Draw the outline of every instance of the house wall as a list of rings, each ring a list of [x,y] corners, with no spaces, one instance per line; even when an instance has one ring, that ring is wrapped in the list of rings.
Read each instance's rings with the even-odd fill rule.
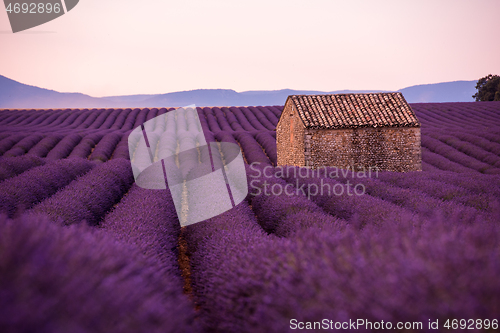
[[[292,102],[287,102],[284,108],[276,129],[277,155],[277,161],[278,165],[290,165],[301,166],[305,165],[304,144],[304,135],[305,129],[302,121],[299,117],[298,113]]]
[[[302,165],[308,165],[312,167],[331,166],[336,166],[340,168],[345,168],[354,166],[356,170],[366,169],[376,167],[380,170],[397,171],[401,172],[408,171],[421,171],[421,139],[420,128],[386,128],[367,128],[328,130],[306,130],[304,138],[306,159]],[[278,157],[280,148],[278,147]]]

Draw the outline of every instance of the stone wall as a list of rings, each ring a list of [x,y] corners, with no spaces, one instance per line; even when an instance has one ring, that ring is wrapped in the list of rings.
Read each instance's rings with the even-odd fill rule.
[[[304,133],[305,129],[302,121],[299,117],[298,113],[293,103],[289,102],[285,104],[285,105],[276,130],[277,154],[277,159],[278,165],[290,165],[303,166],[305,165],[304,144]]]
[[[408,171],[421,171],[421,145],[420,128],[395,127],[391,128],[385,127],[383,128],[368,128],[325,130],[306,130],[304,138],[305,143],[304,148],[305,159],[304,164],[314,168],[324,166],[336,166],[341,168],[354,167],[359,170],[377,167],[380,170],[397,171],[401,172]]]

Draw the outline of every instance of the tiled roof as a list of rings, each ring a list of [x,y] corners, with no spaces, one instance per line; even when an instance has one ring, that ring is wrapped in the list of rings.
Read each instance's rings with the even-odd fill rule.
[[[335,94],[331,95],[292,95],[287,99],[294,103],[306,128],[317,129],[330,129],[347,128],[370,127],[420,127],[420,123],[415,114],[400,92],[392,93]]]

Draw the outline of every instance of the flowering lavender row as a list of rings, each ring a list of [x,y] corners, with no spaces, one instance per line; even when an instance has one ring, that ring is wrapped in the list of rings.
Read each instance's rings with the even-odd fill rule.
[[[108,129],[111,125],[114,120],[113,114],[117,111],[121,111],[123,110],[107,109],[92,109],[88,118],[80,125],[81,128],[90,129]]]
[[[282,168],[276,169],[284,172],[282,176],[289,184],[294,186],[326,212],[339,218],[349,221],[358,227],[363,227],[366,225],[377,225],[386,223],[388,221],[402,221],[411,218],[411,212],[392,203],[370,195],[365,193],[366,190],[364,184],[355,179],[345,179],[345,183],[328,177],[335,175],[331,173],[335,168],[316,170],[314,175],[311,170],[295,167]]]
[[[470,173],[466,175],[452,172],[439,172],[437,173],[430,173],[419,175],[415,174],[414,177],[428,178],[432,180],[461,187],[473,194],[482,194],[493,197],[500,197],[500,177],[497,175],[486,175],[478,173]]]
[[[116,146],[112,156],[111,155],[110,159],[115,158],[119,158],[130,159],[129,152],[128,141],[128,137],[130,133],[130,131],[123,133],[120,140]]]
[[[130,190],[113,211],[107,214],[100,227],[120,241],[138,247],[148,260],[155,263],[158,275],[161,276],[166,285],[160,294],[167,296],[172,307],[177,305],[176,309],[172,308],[182,321],[193,320],[194,312],[192,306],[183,293],[183,282],[178,262],[178,242],[180,234],[180,225],[172,198],[169,191],[150,190],[141,188],[134,184]]]
[[[113,211],[107,214],[100,227],[107,233],[112,235],[116,239],[122,242],[130,244],[140,249],[146,258],[155,264],[157,272],[164,282],[164,288],[158,293],[168,299],[169,307],[169,312],[176,313],[178,323],[188,323],[193,321],[195,314],[191,304],[183,293],[183,282],[178,262],[178,241],[180,234],[180,227],[173,201],[169,191],[150,190],[141,188],[134,184]]]
[[[212,142],[216,141],[215,137],[213,133],[210,129],[210,125],[209,125],[204,112],[203,109],[199,108],[196,108],[198,116],[198,118],[200,122],[202,130],[205,136],[205,139],[206,143]]]
[[[422,145],[426,147],[433,152],[443,156],[451,160],[469,168],[473,169],[482,173],[488,173],[488,171],[493,173],[497,173],[495,169],[490,165],[479,161],[445,144],[438,140],[426,135],[422,135],[421,139]]]
[[[260,132],[255,135],[255,138],[259,144],[263,147],[267,155],[271,161],[273,165],[277,166],[277,149],[276,142],[275,138],[271,136],[268,132]]]
[[[135,119],[137,115],[140,111],[139,109],[132,109],[134,110],[129,109],[125,109],[125,115],[124,119],[120,117],[122,117],[122,112],[120,115],[115,125],[113,125],[111,129],[120,129],[128,131],[133,129],[133,126],[135,122]],[[122,122],[123,121],[119,128],[118,126],[118,122]]]
[[[118,126],[117,121],[123,123],[128,113],[126,112],[122,109],[114,109],[105,120],[103,124],[98,128],[104,130],[110,129],[114,127],[113,129],[120,129]],[[122,113],[124,115],[122,116],[119,121],[118,119]]]
[[[435,109],[427,110],[424,108],[421,113],[417,114],[417,118],[422,113],[426,115],[429,119],[429,123],[434,124],[429,127],[435,127],[437,123],[439,127],[447,126],[448,127],[458,126],[456,127],[461,126],[463,121],[458,116],[458,120],[455,113],[451,115],[447,114],[441,110],[441,113]]]
[[[163,266],[162,270],[169,275],[173,286],[177,286],[179,291],[183,288],[177,260],[178,254],[177,244],[180,233],[180,226],[172,198],[168,190],[164,191],[145,189],[134,184],[129,191],[112,211],[107,214],[100,227],[109,233],[114,235],[118,240],[138,246],[143,252],[147,256],[158,262]]]
[[[251,134],[244,132],[235,132],[235,137],[239,143],[241,147],[246,159],[249,164],[256,163],[260,163],[270,165],[272,165],[271,161],[261,147],[256,141]]]
[[[47,155],[47,159],[55,160],[64,158],[68,157],[75,147],[81,142],[82,138],[81,134],[74,133],[66,136],[60,141],[56,145],[53,149],[49,151]]]
[[[48,126],[52,126],[52,125],[57,119],[57,118],[61,115],[56,112],[50,112],[48,117],[42,122],[39,123],[38,126],[43,127]]]
[[[11,122],[16,120],[20,115],[19,113],[15,114],[16,113],[12,112],[11,113],[6,115],[1,121],[2,121],[2,124],[10,125]],[[27,117],[27,115],[24,116]]]
[[[459,139],[454,136],[448,135],[444,135],[433,132],[428,132],[427,135],[429,135],[436,139],[437,139],[475,159],[481,161],[490,165],[497,169],[500,165],[500,158],[499,156],[484,150],[477,146],[467,142]]]
[[[257,106],[259,107],[257,107],[262,113],[269,121],[273,126],[273,129],[275,129],[277,125],[279,118],[281,114],[281,111],[278,111],[278,117],[274,111],[273,113],[272,107]],[[264,124],[265,126],[265,122],[261,122]]]
[[[11,126],[19,125],[28,122],[28,123],[34,121],[36,118],[43,117],[44,120],[48,116],[50,111],[48,111],[42,114],[38,113],[39,114],[27,113],[29,112],[21,114],[17,117],[13,117],[6,119],[6,123],[7,123]]]
[[[22,119],[11,122],[11,125],[22,125],[23,123],[27,123],[33,125],[41,125],[45,123],[48,119],[53,120],[54,120],[54,114],[53,110],[50,110],[50,109],[43,112],[36,113],[32,116],[23,118],[24,117],[18,117]]]
[[[60,134],[54,134],[52,135],[46,136],[46,137],[42,139],[28,151],[29,156],[30,155],[34,155],[40,157],[46,157],[49,152],[63,139],[64,135]]]
[[[421,103],[411,104],[412,108],[421,121],[424,127],[467,128],[472,128],[480,126],[488,127],[495,126],[499,126],[498,113],[500,106],[499,102],[474,102],[470,103],[460,103],[461,107],[455,103]]]
[[[39,134],[33,134],[31,135],[26,137],[21,140],[17,143],[9,150],[3,154],[3,156],[8,157],[13,157],[20,156],[25,154],[34,146],[43,139],[43,136]]]
[[[248,198],[254,212],[259,223],[264,230],[269,233],[273,233],[281,237],[288,237],[302,230],[313,226],[320,227],[327,225],[333,226],[336,225],[340,226],[345,222],[327,214],[313,202],[307,198],[305,193],[299,189],[295,188],[293,184],[288,184],[285,180],[273,175],[274,170],[264,169],[257,169],[254,165],[247,170],[248,175],[249,193]]]
[[[148,119],[152,119],[155,115],[164,110],[152,109],[99,109],[89,109],[73,110],[67,109],[65,110],[46,110],[34,111],[22,110],[20,115],[13,113],[9,115],[6,111],[5,116],[0,119],[2,124],[44,127],[61,127],[105,129],[110,128],[128,130],[138,126]],[[418,116],[421,117],[424,127],[453,127],[492,126],[498,126],[496,110],[493,106],[488,111],[488,104],[472,104],[468,107],[457,107],[450,104],[446,105],[424,104],[411,104]],[[213,113],[224,130],[235,130],[232,125],[239,126],[233,122],[230,126],[227,119],[236,117],[239,122],[247,122],[256,130],[269,130],[274,128],[281,113],[282,107],[258,107],[243,107],[230,109],[225,108],[224,112],[217,108],[204,108],[204,112],[207,118],[213,118],[207,114]],[[128,124],[123,127],[113,124],[117,114],[125,113],[127,117],[130,111],[132,124]],[[246,121],[238,117],[244,114]],[[121,117],[122,124],[126,120]]]
[[[105,122],[108,118],[112,119],[111,115],[113,112],[113,110],[100,109],[99,115],[92,124],[91,124],[86,128],[91,129],[98,129],[102,127],[100,126],[103,126]]]
[[[253,127],[257,130],[270,130],[264,126],[256,116],[256,113],[261,111],[253,107],[245,108],[247,107],[241,107],[240,109],[241,111],[248,120]],[[262,118],[260,119],[267,120],[266,118],[259,117]],[[272,127],[271,130],[275,128],[276,127]]]
[[[30,154],[25,156],[6,158],[0,158],[0,182],[20,174],[32,168],[43,165],[47,162],[43,159],[39,158]]]
[[[239,144],[238,143],[234,138],[232,134],[225,132],[221,132],[223,131],[219,132],[214,135],[215,139],[219,142],[227,142],[235,144]],[[241,149],[244,160],[248,165],[248,161],[244,151]],[[224,156],[224,152],[223,150],[222,153]],[[224,150],[224,147],[222,147],[223,149]],[[232,154],[227,154],[230,155]]]
[[[486,216],[475,209],[455,202],[447,202],[430,196],[420,190],[412,189],[399,188],[383,182],[375,178],[358,178],[355,173],[346,177],[340,176],[339,181],[346,183],[349,181],[363,185],[367,194],[398,205],[424,216],[431,216],[437,214],[441,214],[448,218],[457,217],[464,220],[473,221],[479,217],[486,218]]]
[[[423,146],[422,147],[422,161],[427,163],[441,170],[451,171],[459,173],[471,173],[476,171],[466,167],[462,165],[452,161],[438,154],[431,151]]]
[[[69,109],[62,112],[53,111],[53,115],[49,116],[51,111],[49,110],[45,115],[41,115],[39,111],[34,117],[30,119],[27,119],[21,123],[17,124],[20,125],[27,126],[31,126],[39,128],[44,127],[54,127],[58,125],[63,123],[73,112]]]
[[[220,127],[214,114],[211,108],[206,107],[202,109],[203,117],[200,116],[200,119],[206,118],[206,120],[208,127],[211,132],[216,133],[222,131],[221,127]]]
[[[122,133],[111,132],[113,133],[106,134],[99,142],[95,147],[95,148],[92,152],[89,157],[90,160],[99,161],[105,162],[110,159],[117,145],[122,138]]]
[[[0,212],[6,214],[10,217],[17,215],[25,210],[29,209],[35,204],[49,197],[55,193],[61,188],[67,185],[77,177],[86,173],[93,168],[93,164],[85,160],[75,159],[73,160],[63,160],[47,163],[42,166],[35,167],[17,176],[0,183]]]
[[[2,155],[10,149],[17,143],[26,137],[26,135],[20,134],[13,134],[4,139],[0,141],[0,155]]]
[[[228,122],[225,115],[223,111],[217,107],[213,107],[215,108],[212,108],[213,112],[218,124],[222,130],[223,131],[229,131],[229,132],[233,131],[233,129]]]
[[[91,110],[90,111],[90,112],[86,114],[86,117],[82,119],[81,123],[78,124],[78,120],[70,127],[75,128],[84,129],[89,128],[90,125],[94,123],[99,116],[100,115],[100,111],[95,109]]]
[[[73,115],[73,111],[69,109],[67,109],[67,110],[58,116],[56,120],[49,126],[54,127],[59,127],[57,128],[63,127],[62,124]]]
[[[188,247],[189,262],[191,269],[191,281],[196,303],[199,307],[206,331],[219,332],[244,332],[244,326],[247,320],[246,313],[241,312],[251,296],[255,291],[249,283],[255,282],[248,280],[241,280],[241,276],[231,280],[234,276],[226,268],[238,260],[243,252],[254,253],[254,246],[261,243],[271,236],[267,236],[257,223],[253,214],[247,203],[244,201],[232,209],[206,221],[187,226],[184,230],[184,234]],[[231,287],[235,285],[241,286],[246,284],[247,292],[237,295],[232,292]],[[236,268],[239,272],[250,263],[240,261],[240,268]]]
[[[478,316],[496,316],[496,302],[491,293],[496,295],[497,255],[491,256],[492,250],[498,247],[498,225],[484,223],[468,224],[458,220],[430,219],[416,223],[410,220],[376,226],[368,225],[361,229],[351,228],[335,231],[310,228],[293,238],[285,239],[266,237],[256,228],[251,213],[244,204],[212,220],[186,227],[186,238],[190,247],[193,287],[196,298],[210,331],[231,332],[281,332],[289,330],[292,318],[302,321],[321,321],[326,318],[336,321],[346,321],[362,318],[371,322],[411,320],[427,322],[428,318],[458,317],[472,313]],[[460,278],[473,288],[456,288]],[[481,267],[486,269],[485,275],[481,271]]]
[[[61,128],[65,128],[70,125],[79,117],[82,112],[81,110],[66,110],[65,112],[68,116],[56,127]]]
[[[109,124],[107,119],[106,122],[103,126],[103,127],[108,128],[113,130],[117,130],[121,129],[124,124],[127,117],[131,111],[131,109],[119,109],[115,110],[118,111],[112,116],[113,121]]]
[[[216,107],[212,108],[206,107],[198,110],[206,119],[207,125],[210,131],[216,133],[220,131],[251,131],[274,130],[277,119],[275,114],[267,108],[261,107],[232,107],[228,108],[224,107],[220,109]],[[275,112],[281,113],[279,110]]]
[[[105,133],[99,132],[86,135],[72,151],[68,157],[71,158],[88,158],[94,148],[100,141],[103,137]]]
[[[481,210],[491,212],[496,209],[498,204],[496,195],[489,195],[481,191],[474,193],[467,189],[455,185],[440,181],[433,177],[429,177],[428,173],[414,172],[403,174],[391,172],[381,172],[378,178],[382,181],[401,188],[415,189],[436,198],[446,201],[452,201]]]
[[[104,124],[108,119],[109,118],[113,119],[112,115],[114,111],[113,109],[101,109],[100,108],[98,117],[94,120],[95,121],[86,128],[89,129],[104,129]]]
[[[253,118],[251,123],[247,117],[247,112],[242,112],[243,108],[231,107],[230,109],[224,108],[222,109],[227,112],[225,112],[229,122],[232,126],[235,131],[252,131],[256,129],[255,125],[255,121]]]
[[[128,190],[134,181],[129,161],[124,159],[114,159],[96,167],[91,171],[85,175],[79,178],[54,195],[34,207],[31,211],[32,214],[44,214],[49,215],[51,219],[56,220],[64,224],[71,224],[80,222],[84,220],[89,224],[93,225],[98,224],[106,212],[116,204]]]
[[[437,172],[441,171],[440,169],[434,166],[433,165],[426,162],[425,161],[423,158],[421,163],[422,165],[422,171],[427,172]]]
[[[191,148],[197,146],[197,142],[201,142],[195,137],[191,137],[190,135],[183,136],[181,135],[179,139],[179,151],[182,151],[183,153],[178,155],[179,168],[184,178],[186,178],[189,172],[199,164],[198,154],[199,155],[197,150]],[[204,137],[199,139],[204,141]]]
[[[500,144],[494,140],[489,140],[485,138],[477,133],[469,133],[462,131],[450,131],[446,134],[450,134],[459,139],[467,142],[479,147],[484,150],[492,153],[496,155],[500,155]],[[500,137],[498,137],[497,141],[500,141]]]
[[[495,143],[500,144],[500,133],[486,132],[481,132],[476,134],[490,141]]]
[[[267,106],[266,109],[272,112],[277,119],[279,119],[283,110],[283,106]],[[276,123],[277,125],[277,120]]]
[[[194,319],[194,311],[185,298],[178,290],[176,282],[168,280],[173,276],[166,276],[157,262],[145,259],[141,249],[115,240],[112,236],[84,225],[62,227],[42,217],[35,216],[29,217],[25,216],[15,220],[0,217],[0,260],[3,264],[0,276],[0,326],[3,332],[151,332],[199,332]]]
[[[81,129],[85,129],[87,128],[94,123],[99,116],[101,112],[100,110],[94,109],[90,110],[86,109],[84,113],[83,111],[72,123],[68,124],[68,127],[74,129],[78,128]]]
[[[446,117],[439,114],[437,110],[430,108],[425,108],[425,105],[419,105],[419,107],[414,110],[417,116],[421,121],[423,126],[428,127],[443,127],[446,123],[446,126],[450,127],[459,126],[459,123],[455,119],[451,119],[447,124],[446,121]]]
[[[226,118],[232,129],[232,130],[237,131],[249,131],[254,130],[254,127],[250,124],[248,120],[239,109],[235,107],[231,107],[230,109],[224,107],[220,110],[224,112]]]
[[[272,112],[262,107],[252,107],[248,107],[249,111],[254,114],[254,115],[258,121],[263,126],[265,130],[271,130],[271,131],[275,129],[277,124],[277,119]]]
[[[132,129],[137,128],[137,127],[142,125],[146,120],[147,115],[149,111],[149,109],[141,109],[138,113],[135,119],[135,121],[132,127]]]

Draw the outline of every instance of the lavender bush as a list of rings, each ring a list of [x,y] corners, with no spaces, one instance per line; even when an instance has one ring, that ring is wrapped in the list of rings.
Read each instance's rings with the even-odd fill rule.
[[[62,140],[64,136],[61,134],[53,134],[42,139],[28,151],[28,154],[33,155],[40,157],[46,157],[49,152]]]
[[[94,148],[100,141],[104,137],[104,133],[100,132],[96,132],[91,134],[86,135],[80,142],[71,152],[68,158],[88,158]]]
[[[105,162],[105,161],[109,160],[115,149],[117,145],[122,138],[121,133],[111,132],[113,133],[106,134],[99,142],[95,147],[95,148],[89,157],[90,160]]]
[[[10,149],[17,143],[26,137],[26,135],[20,134],[13,134],[4,139],[0,141],[0,155],[2,155]]]
[[[72,160],[62,160],[48,163],[44,165],[32,168],[18,176],[12,178],[5,181],[0,184],[0,213],[6,214],[10,217],[17,215],[25,210],[30,208],[35,204],[47,198],[79,176],[84,174],[93,168],[93,164],[85,160],[76,159]]]
[[[181,229],[178,221],[197,205],[197,195],[184,200],[179,218],[169,190],[145,190],[133,184],[128,145],[128,133],[145,122],[153,154],[175,154],[178,148],[197,146],[196,151],[179,156],[180,172],[193,179],[206,173],[202,165],[210,161],[208,150],[181,133],[192,126],[195,113],[177,119],[165,108],[50,110],[1,110],[0,115],[0,154],[23,155],[0,159],[0,234],[0,332],[139,332],[294,332],[289,320],[308,321],[363,319],[373,322],[421,321],[425,332],[429,318],[443,323],[449,318],[474,318],[495,319],[500,309],[498,298],[500,194],[499,156],[500,146],[500,102],[424,103],[411,105],[422,123],[422,172],[400,173],[382,172],[368,179],[347,171],[331,176],[332,167],[305,178],[300,175],[276,176],[276,128],[283,106],[233,107],[205,107],[196,109],[206,140],[239,144],[245,158],[249,193],[246,199],[234,208],[214,218]],[[224,146],[211,155],[234,156]],[[199,195],[219,196],[225,191],[203,192]],[[199,188],[192,186],[184,188],[190,195]],[[171,140],[171,134],[179,134],[180,140]],[[17,217],[10,221],[5,214]],[[294,166],[295,171],[308,171]]]
[[[19,157],[0,158],[0,182],[4,180],[15,176],[35,167],[40,166],[45,164],[45,160],[32,155],[27,155]]]
[[[33,216],[10,220],[0,217],[0,292],[0,330],[5,333],[18,332],[66,333],[73,332],[199,332],[194,321],[194,311],[176,282],[171,281],[157,262],[144,257],[141,248],[115,241],[111,236],[82,225],[63,227],[41,217]]]
[[[55,160],[59,159],[66,158],[81,141],[82,139],[82,135],[74,133],[64,137],[53,149],[49,151],[47,155],[47,159]]]
[[[114,159],[96,167],[90,172],[79,178],[51,197],[43,201],[31,210],[32,214],[47,214],[51,219],[56,220],[63,224],[71,224],[80,222],[84,220],[89,224],[93,225],[98,224],[106,212],[112,208],[122,197],[128,190],[134,181],[133,177],[130,162],[124,159]]]

